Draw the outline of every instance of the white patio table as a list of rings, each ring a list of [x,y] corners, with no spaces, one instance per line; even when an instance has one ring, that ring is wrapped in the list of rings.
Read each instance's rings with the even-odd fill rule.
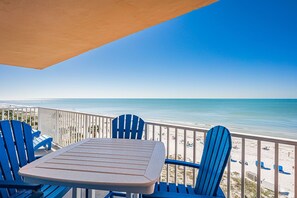
[[[75,188],[80,188],[118,191],[127,192],[127,197],[131,197],[131,193],[151,194],[154,190],[154,184],[159,178],[165,159],[165,148],[162,142],[143,140],[117,139],[92,139],[87,139],[60,149],[41,158],[27,165],[20,169],[19,174],[24,177],[25,182],[69,186]]]

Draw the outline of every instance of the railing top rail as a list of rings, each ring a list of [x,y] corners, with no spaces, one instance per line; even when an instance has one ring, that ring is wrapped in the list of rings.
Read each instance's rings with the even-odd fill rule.
[[[230,131],[233,138],[234,137],[239,138],[243,138],[255,140],[259,140],[264,141],[277,143],[284,144],[296,145],[297,147],[297,140],[284,138],[275,137],[271,137],[262,135],[252,134],[245,133],[235,132]],[[208,130],[209,129],[195,127],[193,126],[188,126],[172,124],[163,123],[153,122],[146,122],[146,124],[153,125],[157,125],[167,127],[178,128],[188,130],[203,132],[207,132]]]
[[[235,132],[231,132],[232,137],[241,138],[256,140],[259,140],[264,141],[277,143],[282,144],[286,144],[293,145],[297,146],[297,140],[293,139],[282,138],[278,137],[271,137],[262,135],[250,134]]]
[[[94,116],[98,116],[106,118],[110,118],[111,119],[116,118],[112,116],[99,115],[97,114],[87,113],[76,111],[67,110],[61,109],[48,108],[42,107],[37,107],[41,109],[50,110],[61,111],[71,113],[78,113],[84,115]]]
[[[151,125],[159,125],[165,127],[174,128],[178,128],[188,130],[190,130],[202,132],[206,132],[209,130],[205,128],[200,128],[196,126],[197,127],[193,126],[187,126],[179,124],[174,124],[166,123],[156,122],[148,121],[150,122],[146,122],[146,124]]]

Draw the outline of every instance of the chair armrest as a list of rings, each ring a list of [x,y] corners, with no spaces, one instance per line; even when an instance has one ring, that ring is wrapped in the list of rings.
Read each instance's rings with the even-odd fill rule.
[[[189,162],[182,161],[170,159],[165,159],[165,164],[169,164],[180,165],[194,168],[198,168],[199,170],[200,166],[201,165],[193,163]]]
[[[32,129],[32,134],[33,138],[37,137],[36,138],[40,136],[41,135],[41,131]]]
[[[37,191],[41,189],[41,185],[39,184],[31,184],[25,183],[21,181],[0,181],[0,188],[11,188],[24,189],[28,189]]]

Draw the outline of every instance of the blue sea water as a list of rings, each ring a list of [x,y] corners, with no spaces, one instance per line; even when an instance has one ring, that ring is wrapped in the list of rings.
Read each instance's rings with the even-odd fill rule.
[[[117,116],[121,114],[128,113],[136,114],[140,116],[145,120],[182,124],[192,126],[208,127],[216,125],[223,125],[235,132],[249,133],[287,138],[297,139],[297,99],[44,99],[40,100],[26,100],[0,101],[0,103],[4,103],[45,107],[63,109],[103,115]]]

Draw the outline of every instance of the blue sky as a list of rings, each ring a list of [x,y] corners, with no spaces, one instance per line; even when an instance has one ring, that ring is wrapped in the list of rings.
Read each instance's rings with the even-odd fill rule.
[[[211,5],[116,41],[43,70],[38,70],[0,65],[0,74],[1,88],[0,99],[60,98],[151,98],[297,98],[297,0],[239,0],[222,0]]]

